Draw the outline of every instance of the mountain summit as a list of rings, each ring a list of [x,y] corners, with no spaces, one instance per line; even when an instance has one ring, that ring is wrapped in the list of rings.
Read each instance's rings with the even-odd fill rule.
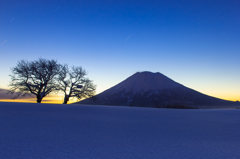
[[[105,91],[97,95],[97,102],[93,102],[88,99],[86,99],[75,104],[83,104],[106,105],[130,106],[151,107],[170,107],[187,106],[210,105],[229,104],[234,102],[228,101],[209,96],[201,93],[192,89],[186,87],[176,82],[162,74],[158,72],[154,73],[145,71],[146,72],[138,72],[134,74],[125,80]]]
[[[128,78],[114,87],[117,90],[123,90],[136,92],[143,91],[154,90],[169,89],[178,87],[182,87],[183,86],[175,82],[169,78],[158,72],[156,73],[149,72],[145,71],[146,72],[138,72]]]

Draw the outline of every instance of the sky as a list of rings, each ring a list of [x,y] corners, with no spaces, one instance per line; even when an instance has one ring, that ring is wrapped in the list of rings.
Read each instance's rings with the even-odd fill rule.
[[[117,84],[133,74],[142,71],[160,72],[177,82],[208,95],[233,101],[240,100],[240,16],[240,2],[236,0],[118,0],[81,0],[77,1],[33,0],[6,0],[0,2],[0,69],[1,75],[0,88],[7,89],[10,81],[11,68],[15,67],[17,62],[23,59],[31,61],[40,58],[52,59],[56,60],[60,63],[83,67],[88,72],[88,76],[97,86],[97,94]]]

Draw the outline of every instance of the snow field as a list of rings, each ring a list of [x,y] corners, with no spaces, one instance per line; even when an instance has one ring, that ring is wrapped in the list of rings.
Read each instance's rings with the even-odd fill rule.
[[[104,106],[68,105],[39,104],[27,103],[8,103],[0,102],[0,158],[72,158],[95,159],[128,159],[137,158],[141,159],[178,158],[240,158],[240,154],[239,150],[240,144],[240,109],[234,109],[230,110],[222,109],[192,109],[190,110],[174,109],[139,108],[129,107]]]

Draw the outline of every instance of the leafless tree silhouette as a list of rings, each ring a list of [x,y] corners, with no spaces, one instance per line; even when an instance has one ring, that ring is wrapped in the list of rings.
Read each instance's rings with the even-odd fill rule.
[[[75,98],[79,100],[83,99],[84,98],[91,98],[92,100],[96,100],[96,98],[94,98],[96,87],[97,86],[93,84],[92,81],[85,77],[87,74],[87,72],[81,67],[71,67],[71,69],[68,68],[68,65],[64,65],[61,67],[61,71],[59,74],[58,81],[59,85],[58,88],[59,90],[64,92],[64,100],[63,104],[67,104],[67,103],[69,100],[69,98]]]
[[[32,61],[20,60],[17,64],[12,70],[11,81],[9,85],[10,89],[9,93],[13,94],[15,91],[17,94],[16,98],[21,95],[24,96],[30,93],[35,95],[37,99],[37,103],[41,103],[42,99],[46,96],[50,94],[52,92],[57,90],[56,87],[56,78],[59,73],[61,66],[61,65],[57,63],[58,62],[54,60],[50,60],[39,58],[38,60]]]

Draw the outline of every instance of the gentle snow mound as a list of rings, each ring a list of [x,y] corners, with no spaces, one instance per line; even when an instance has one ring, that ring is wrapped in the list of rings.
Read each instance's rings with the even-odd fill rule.
[[[203,110],[205,109],[191,110],[161,109],[147,108],[96,106],[64,105],[13,103],[0,103],[0,126],[1,130],[0,137],[0,158],[82,158],[87,159],[91,158],[98,159],[107,159],[118,158],[131,159],[136,158],[140,159],[179,158],[187,159],[198,158],[240,158],[239,148],[240,146],[240,110]]]

